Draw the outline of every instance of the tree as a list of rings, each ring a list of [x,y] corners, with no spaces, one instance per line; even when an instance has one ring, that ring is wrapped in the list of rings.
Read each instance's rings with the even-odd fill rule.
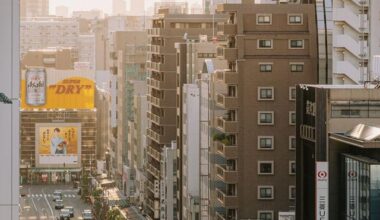
[[[81,180],[81,198],[82,200],[86,200],[89,196],[90,192],[89,191],[89,183],[90,185],[88,174],[83,174]]]
[[[94,197],[94,204],[93,208],[95,217],[98,219],[107,219],[105,218],[109,208],[105,201],[103,196],[103,192],[102,188],[97,188],[92,192],[92,196]]]
[[[107,213],[107,220],[122,220],[126,219],[122,216],[120,209],[116,208],[114,208],[110,209]]]

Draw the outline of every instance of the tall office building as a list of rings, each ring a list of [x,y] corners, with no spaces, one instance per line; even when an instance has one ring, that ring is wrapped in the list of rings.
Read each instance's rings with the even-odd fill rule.
[[[134,15],[141,15],[139,16],[145,15],[145,0],[137,0],[139,1],[134,0],[130,0],[130,4],[129,13],[127,14]]]
[[[2,219],[19,220],[19,142],[20,138],[19,133],[20,128],[19,123],[20,92],[19,55],[19,0],[4,0],[0,2],[0,13],[2,15],[0,26],[1,30],[8,34],[0,35],[0,56],[1,58],[0,69],[2,80],[0,80],[0,113],[1,117],[0,130],[1,147],[0,162],[0,171],[3,176],[0,181],[0,215]]]
[[[112,14],[115,16],[126,15],[126,4],[125,0],[113,0],[112,3]]]
[[[229,20],[223,24],[219,25],[218,29],[227,39],[227,43],[221,43],[217,50],[217,57],[228,61],[228,70],[217,71],[215,84],[222,84],[222,88],[215,87],[215,94],[214,99],[219,110],[214,113],[215,117],[214,124],[215,132],[213,136],[214,145],[211,149],[210,183],[211,187],[210,216],[214,219],[275,219],[284,212],[295,211],[295,198],[291,192],[295,185],[295,90],[295,84],[309,82],[316,83],[318,79],[317,64],[318,60],[315,6],[311,4],[300,4],[296,6],[292,4],[251,4],[252,1],[243,1],[243,4],[228,4],[218,5],[218,12],[228,14]]]
[[[159,156],[165,147],[170,145],[171,141],[176,140],[176,50],[174,46],[175,42],[182,42],[188,39],[197,39],[200,34],[207,35],[210,40],[213,33],[213,16],[207,15],[169,14],[166,10],[162,10],[159,15],[152,19],[152,29],[149,30],[149,40],[150,48],[148,55],[147,67],[149,76],[148,81],[148,101],[149,105],[148,112],[148,125],[147,134],[148,140],[147,144],[148,160],[149,165],[147,168],[147,186],[151,186],[161,179],[160,169],[161,159]],[[151,219],[160,219],[160,194],[150,190],[153,187],[147,187],[146,202],[147,200],[146,212]],[[181,202],[176,204],[180,213]],[[181,201],[181,193],[179,193],[177,199]]]
[[[45,17],[49,16],[49,0],[20,0],[20,17],[24,18],[25,17]]]
[[[375,0],[360,0],[356,1],[342,0],[335,0],[333,3],[333,19],[334,23],[333,32],[333,84],[361,84],[366,81],[375,79],[379,77],[379,74],[374,74],[372,66],[374,57],[376,55],[380,55],[380,47],[379,43],[380,39],[380,31],[378,27],[378,22],[380,18],[380,2]]]

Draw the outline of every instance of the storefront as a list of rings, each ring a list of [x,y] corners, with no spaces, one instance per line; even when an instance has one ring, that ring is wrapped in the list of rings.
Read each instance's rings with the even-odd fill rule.
[[[82,173],[82,169],[47,169],[31,168],[28,177],[28,182],[29,182],[33,184],[52,184],[65,183],[69,183],[75,181],[79,181]]]

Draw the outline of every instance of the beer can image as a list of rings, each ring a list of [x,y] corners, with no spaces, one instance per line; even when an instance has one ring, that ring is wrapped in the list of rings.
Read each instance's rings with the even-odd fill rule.
[[[25,74],[26,82],[26,102],[28,105],[35,106],[40,106],[46,104],[46,73],[45,69],[41,68],[32,68],[27,70]]]

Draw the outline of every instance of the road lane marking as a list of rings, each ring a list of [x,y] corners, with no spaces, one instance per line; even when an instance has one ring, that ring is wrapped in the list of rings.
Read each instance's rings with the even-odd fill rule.
[[[55,216],[53,212],[53,210],[51,206],[49,201],[47,200],[46,195],[44,198],[49,207],[50,211],[51,211],[51,215],[53,218],[54,220]],[[43,188],[42,190],[43,194],[45,194]]]

